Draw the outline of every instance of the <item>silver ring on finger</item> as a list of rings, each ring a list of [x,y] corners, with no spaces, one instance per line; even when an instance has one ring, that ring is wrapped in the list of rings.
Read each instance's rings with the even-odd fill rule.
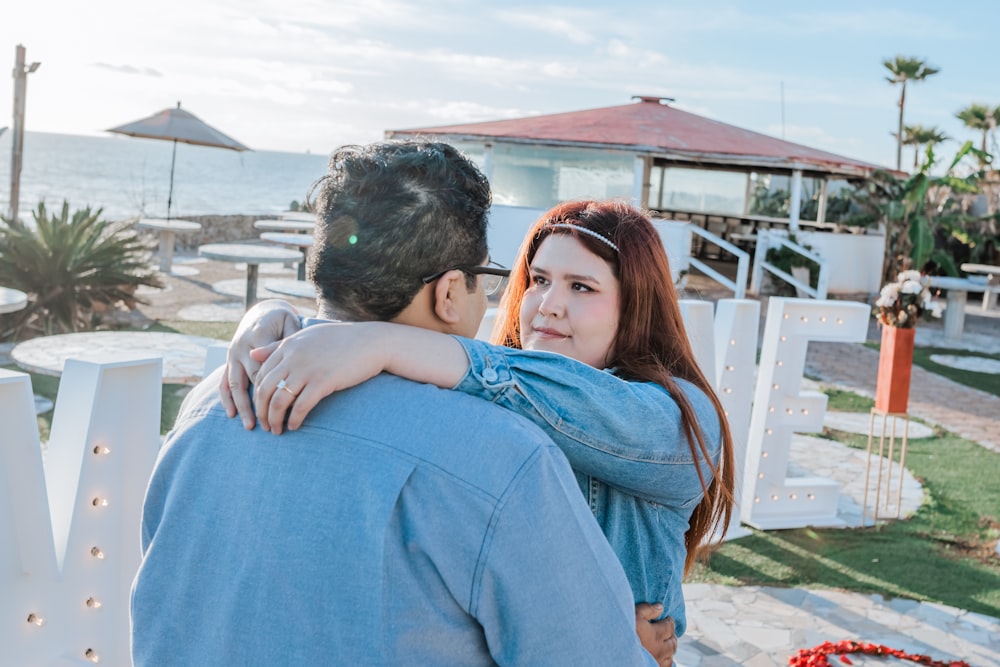
[[[288,392],[293,398],[297,398],[297,393],[288,387],[286,381],[287,378],[279,381],[276,387],[277,390],[282,390]]]

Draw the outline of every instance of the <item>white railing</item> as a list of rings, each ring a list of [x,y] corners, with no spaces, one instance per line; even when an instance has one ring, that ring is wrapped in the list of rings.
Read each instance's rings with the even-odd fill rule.
[[[690,255],[689,260],[690,265],[734,292],[734,299],[745,299],[750,265],[750,257],[749,253],[718,236],[709,232],[694,224],[688,224],[690,231],[703,238],[705,242],[719,247],[737,258],[737,271],[735,279],[731,280],[727,277],[696,257],[688,251]]]
[[[829,268],[826,260],[810,250],[789,240],[786,235],[770,230],[758,230],[756,249],[754,258],[750,289],[752,293],[759,294],[763,277],[763,272],[767,271],[782,280],[793,286],[799,295],[805,294],[813,298],[822,300],[827,298],[827,289],[829,278]],[[810,286],[809,276],[803,281],[779,268],[765,259],[769,248],[778,248],[783,246],[816,263],[819,267],[816,289]]]

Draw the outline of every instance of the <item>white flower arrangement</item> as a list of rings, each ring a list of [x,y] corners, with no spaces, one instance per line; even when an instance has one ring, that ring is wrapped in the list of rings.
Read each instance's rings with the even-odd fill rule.
[[[919,317],[927,313],[935,317],[941,317],[941,307],[932,300],[927,278],[914,269],[898,273],[896,282],[886,284],[875,302],[873,313],[881,325],[903,328],[914,328]]]

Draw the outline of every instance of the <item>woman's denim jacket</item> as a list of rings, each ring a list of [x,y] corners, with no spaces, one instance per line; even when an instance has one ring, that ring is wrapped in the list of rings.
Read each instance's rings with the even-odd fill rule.
[[[666,389],[654,383],[630,382],[559,354],[511,349],[457,336],[471,361],[469,371],[454,389],[489,400],[537,422],[566,454],[593,513],[623,565],[637,602],[663,602],[665,614],[674,618],[678,637],[687,629],[681,585],[686,551],[684,539],[692,512],[704,495],[682,425],[680,410]],[[677,383],[691,403],[713,460],[716,466],[721,448],[719,417],[711,400],[695,386],[678,378]],[[712,472],[702,460],[700,464],[707,485],[712,479]]]

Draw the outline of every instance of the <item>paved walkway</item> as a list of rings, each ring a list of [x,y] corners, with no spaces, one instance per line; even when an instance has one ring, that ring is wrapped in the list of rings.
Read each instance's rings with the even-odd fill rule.
[[[682,639],[675,659],[678,667],[776,667],[788,665],[788,659],[800,649],[811,648],[827,641],[853,640],[875,643],[940,660],[964,660],[973,667],[997,667],[1000,663],[1000,620],[946,606],[899,599],[886,601],[881,596],[832,591],[762,587],[734,587],[705,584],[694,584],[683,587],[688,607],[689,630]],[[902,665],[912,663],[851,655],[853,665]],[[836,657],[831,657],[830,665],[842,665]]]

